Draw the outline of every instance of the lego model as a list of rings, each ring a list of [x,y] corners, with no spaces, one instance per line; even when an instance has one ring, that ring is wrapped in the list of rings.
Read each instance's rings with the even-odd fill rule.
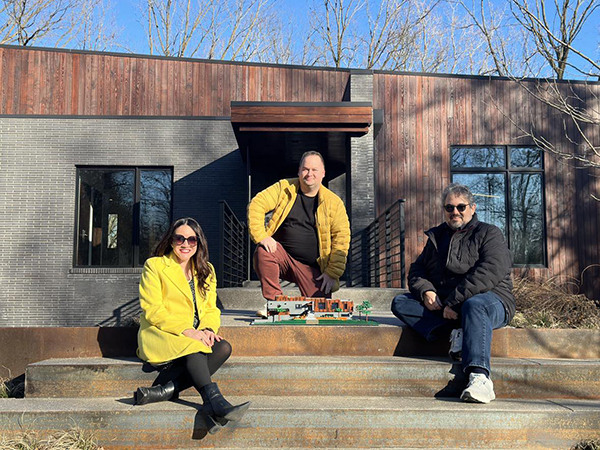
[[[302,321],[307,324],[318,324],[320,320],[335,321],[344,321],[352,318],[354,309],[354,305],[352,301],[336,299],[316,298],[312,298],[300,296],[296,297],[292,297],[284,295],[280,295],[271,301],[267,301],[267,319],[259,320],[255,320],[253,324],[296,321]]]

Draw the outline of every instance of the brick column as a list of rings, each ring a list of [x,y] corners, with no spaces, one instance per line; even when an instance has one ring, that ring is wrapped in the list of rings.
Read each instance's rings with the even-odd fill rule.
[[[361,137],[351,137],[350,153],[348,161],[349,165],[349,171],[347,171],[347,206],[349,211],[353,235],[362,230],[375,219],[375,195],[374,150],[373,131],[371,126],[369,133]],[[373,73],[369,70],[356,70],[351,72],[350,81],[350,101],[355,102],[373,102]]]

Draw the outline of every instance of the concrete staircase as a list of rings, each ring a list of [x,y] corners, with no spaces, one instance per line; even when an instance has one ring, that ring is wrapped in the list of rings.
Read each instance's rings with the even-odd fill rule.
[[[576,352],[577,347],[597,345],[598,333],[556,334],[555,340],[543,332],[504,329],[495,331],[492,367],[497,399],[488,405],[465,404],[456,398],[462,387],[459,367],[444,356],[448,346],[426,346],[411,331],[398,328],[386,310],[372,313],[383,324],[377,327],[250,327],[248,312],[260,306],[260,300],[233,302],[242,292],[228,292],[221,301],[235,307],[224,312],[222,334],[234,345],[234,355],[213,378],[231,403],[252,400],[252,407],[241,423],[208,436],[201,417],[200,397],[192,390],[186,391],[180,400],[138,407],[132,404],[131,393],[138,385],[150,385],[156,375],[133,356],[113,357],[59,358],[33,363],[27,367],[25,399],[0,399],[0,432],[7,437],[26,427],[47,432],[75,427],[92,430],[103,448],[551,448],[567,449],[582,439],[600,439],[600,358],[574,359],[567,356],[589,355],[589,348]]]

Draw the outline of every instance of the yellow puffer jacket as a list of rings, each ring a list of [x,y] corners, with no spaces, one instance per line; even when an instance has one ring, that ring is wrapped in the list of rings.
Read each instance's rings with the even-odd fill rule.
[[[166,256],[149,258],[146,262],[142,274],[139,289],[141,307],[143,312],[140,318],[140,328],[138,334],[138,358],[151,363],[163,363],[190,354],[200,352],[211,353],[212,349],[202,343],[181,334],[185,329],[193,328],[194,314],[194,305],[191,289],[182,269],[171,252]],[[207,281],[208,286],[203,297],[198,288],[198,279],[194,277],[195,285],[196,299],[200,322],[198,329],[210,328],[217,334],[220,326],[220,311],[216,305],[216,277],[211,264],[212,274]]]
[[[345,207],[341,199],[331,191],[323,186],[321,186],[318,193],[318,204],[316,214],[316,221],[319,244],[319,257],[317,261],[322,273],[325,273],[337,281],[332,291],[339,290],[339,279],[344,273],[350,240],[350,226]],[[273,235],[288,215],[293,206],[300,188],[299,181],[295,179],[283,179],[257,194],[248,205],[248,221],[250,235],[255,244]],[[265,216],[270,211],[274,212],[265,229]]]

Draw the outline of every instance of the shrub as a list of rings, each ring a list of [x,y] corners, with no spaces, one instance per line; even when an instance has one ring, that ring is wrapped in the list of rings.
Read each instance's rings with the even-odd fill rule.
[[[582,294],[574,294],[570,292],[573,287],[573,283],[559,282],[556,278],[542,281],[534,281],[524,277],[515,279],[513,292],[516,300],[516,315],[509,325],[521,328],[571,328],[600,329],[600,302],[589,299]]]

